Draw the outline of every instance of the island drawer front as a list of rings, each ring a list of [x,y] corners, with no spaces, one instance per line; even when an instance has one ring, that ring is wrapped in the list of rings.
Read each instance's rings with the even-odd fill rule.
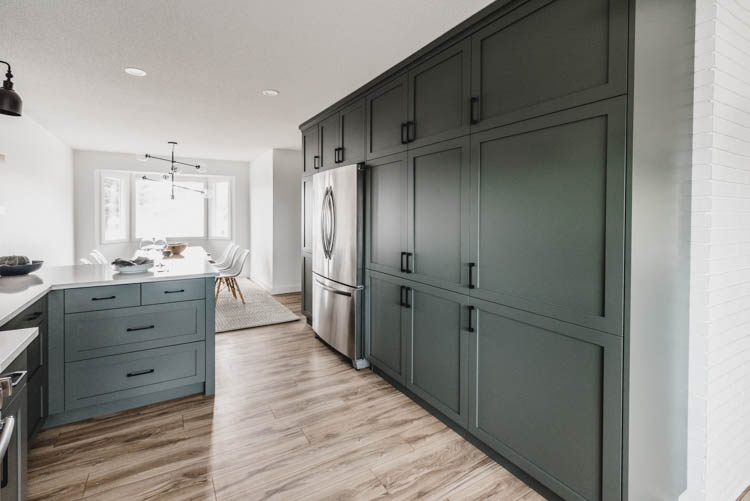
[[[106,286],[83,288],[66,289],[64,292],[64,305],[66,314],[79,312],[103,310],[136,306],[140,305],[141,293],[140,284],[124,284],[122,285]]]
[[[201,341],[205,340],[205,300],[197,300],[171,304],[164,304],[71,314],[65,316],[65,361],[69,362],[160,347]]]
[[[205,297],[205,283],[204,279],[187,279],[183,280],[175,280],[167,281],[142,283],[142,305],[168,303],[206,298]]]
[[[205,342],[199,342],[161,348],[74,362],[65,363],[65,409],[70,410],[125,399],[205,381]]]

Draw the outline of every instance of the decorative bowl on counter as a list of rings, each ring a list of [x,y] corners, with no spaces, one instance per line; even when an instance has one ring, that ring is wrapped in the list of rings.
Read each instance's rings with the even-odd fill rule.
[[[34,260],[31,262],[26,264],[8,265],[9,264],[0,265],[0,276],[12,276],[25,275],[38,270],[42,267],[44,261],[38,260]]]
[[[154,266],[154,261],[144,257],[139,257],[133,260],[116,259],[111,263],[113,269],[116,273],[127,274],[134,274],[147,272],[151,268]]]
[[[188,243],[173,243],[167,245],[167,249],[174,255],[179,255],[188,247]]]

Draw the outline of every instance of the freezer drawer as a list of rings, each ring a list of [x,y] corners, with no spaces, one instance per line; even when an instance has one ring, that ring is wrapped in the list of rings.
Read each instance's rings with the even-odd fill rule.
[[[338,351],[353,360],[357,359],[357,344],[356,339],[360,332],[359,323],[360,318],[359,309],[361,302],[361,288],[350,287],[326,279],[313,272],[313,329],[317,335]]]

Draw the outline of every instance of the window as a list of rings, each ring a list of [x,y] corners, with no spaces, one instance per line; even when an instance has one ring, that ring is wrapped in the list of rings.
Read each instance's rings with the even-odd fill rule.
[[[174,189],[174,199],[171,198],[172,187],[170,183],[154,182],[138,178],[135,182],[135,238],[154,237],[164,237],[168,238],[179,237],[205,238],[205,198],[200,192],[177,188]],[[181,179],[176,181],[179,185],[196,190],[204,190],[207,186],[202,182],[188,181]]]
[[[213,192],[213,196],[210,200],[209,210],[210,216],[210,238],[227,239],[231,238],[231,186],[229,181],[216,181],[210,184]]]
[[[101,204],[101,221],[102,243],[110,243],[127,241],[129,236],[127,203],[128,183],[128,177],[114,173],[101,176],[100,190]]]
[[[99,171],[99,215],[101,222],[101,243],[137,241],[142,238],[161,237],[172,239],[230,239],[232,231],[232,178],[221,176],[181,176],[175,180],[176,185],[191,189],[182,189],[176,186],[174,190],[175,199],[171,199],[172,187],[169,182],[157,182],[141,179],[146,174],[152,179],[161,177],[161,174],[141,172]],[[207,198],[198,191],[206,191],[212,195]]]

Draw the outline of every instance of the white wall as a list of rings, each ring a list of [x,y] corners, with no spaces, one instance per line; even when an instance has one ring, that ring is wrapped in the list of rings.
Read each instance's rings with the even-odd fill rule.
[[[73,176],[73,156],[70,148],[27,116],[15,117],[0,115],[0,155],[4,155],[4,161],[0,157],[0,255],[18,254],[27,256],[31,259],[44,260],[47,265],[59,265],[72,264],[74,259]]]
[[[251,248],[251,279],[274,294],[300,291],[301,285],[300,225],[301,221],[300,181],[301,177],[301,152],[293,150],[280,150],[276,149],[266,152],[251,162],[250,168]]]
[[[108,259],[131,256],[137,247],[137,242],[101,244],[99,238],[98,203],[96,199],[97,187],[97,178],[96,171],[103,170],[167,172],[169,164],[154,160],[145,163],[137,160],[135,154],[75,150],[74,155],[75,187],[75,223],[76,227],[75,246],[76,259],[86,256],[94,248],[100,249]],[[248,180],[247,163],[206,159],[179,159],[182,161],[207,165],[207,175],[234,176],[233,217],[232,240],[243,248],[250,248],[250,234]],[[225,240],[191,239],[188,243],[201,246],[218,256],[230,241]]]
[[[694,139],[693,165],[690,360],[689,395],[688,490],[682,499],[694,501],[733,501],[750,483],[750,3],[736,0],[698,0],[696,13]]]
[[[250,202],[251,252],[250,263],[250,274],[254,281],[263,287],[270,290],[273,288],[274,254],[274,212],[273,151],[268,151],[251,162],[249,170]]]

